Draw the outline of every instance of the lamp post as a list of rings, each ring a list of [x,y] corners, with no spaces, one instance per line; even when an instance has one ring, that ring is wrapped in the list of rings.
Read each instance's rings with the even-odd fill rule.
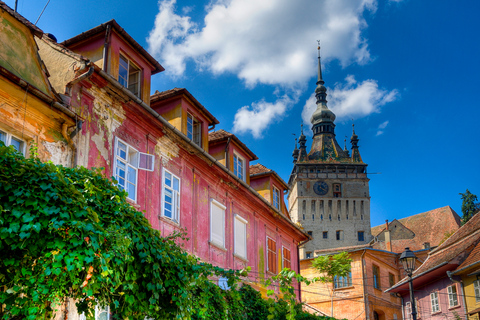
[[[412,318],[413,320],[417,320],[416,304],[415,304],[413,288],[412,278],[412,274],[415,268],[415,265],[416,257],[412,251],[407,247],[403,253],[401,255],[399,259],[402,264],[403,267],[409,278],[409,285],[410,295],[411,307],[412,313],[411,311]]]

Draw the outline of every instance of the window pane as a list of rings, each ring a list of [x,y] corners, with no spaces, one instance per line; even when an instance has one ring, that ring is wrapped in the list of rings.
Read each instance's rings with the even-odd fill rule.
[[[127,187],[128,197],[129,198],[134,201],[136,201],[135,190],[135,185],[131,183],[127,183]]]
[[[178,179],[174,177],[173,180],[173,188],[175,191],[179,191],[179,181]]]
[[[23,153],[23,141],[18,139],[14,137],[11,137],[11,141],[10,144],[18,151]]]
[[[170,187],[172,186],[171,181],[171,174],[169,172],[165,171],[165,185],[169,186]]]
[[[136,176],[137,172],[136,169],[130,166],[128,166],[128,176],[127,178],[128,182],[129,182],[135,185],[136,183]]]
[[[127,87],[128,85],[128,62],[124,57],[120,56],[119,67],[119,78],[118,80],[122,86]]]

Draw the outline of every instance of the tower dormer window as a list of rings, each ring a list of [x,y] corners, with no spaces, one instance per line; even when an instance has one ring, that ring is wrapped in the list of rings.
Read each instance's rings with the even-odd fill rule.
[[[118,80],[122,86],[123,86],[133,93],[135,96],[140,97],[140,79],[141,71],[139,67],[138,67],[131,61],[122,55],[120,55],[119,64],[119,73]]]
[[[193,115],[189,114],[187,116],[187,137],[191,139],[195,144],[201,147],[201,124]]]

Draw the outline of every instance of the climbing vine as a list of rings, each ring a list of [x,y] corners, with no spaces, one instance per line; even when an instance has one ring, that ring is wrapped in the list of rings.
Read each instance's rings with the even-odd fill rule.
[[[54,311],[68,298],[75,299],[79,314],[84,312],[88,319],[93,319],[95,305],[110,306],[116,319],[264,319],[265,312],[273,307],[290,306],[287,302],[269,302],[260,298],[259,293],[247,286],[237,286],[239,280],[245,271],[228,271],[203,263],[193,256],[186,253],[175,241],[183,234],[162,237],[159,232],[151,227],[147,219],[126,201],[126,194],[102,176],[101,169],[69,168],[48,163],[43,163],[36,158],[26,159],[11,147],[0,146],[0,253],[0,319],[50,319]],[[222,290],[211,281],[218,276],[227,277],[231,290]],[[294,307],[301,311],[294,302]]]

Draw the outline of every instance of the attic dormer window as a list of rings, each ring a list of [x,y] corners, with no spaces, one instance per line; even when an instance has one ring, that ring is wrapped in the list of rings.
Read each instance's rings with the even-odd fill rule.
[[[123,86],[133,93],[135,96],[140,97],[140,80],[141,70],[132,62],[124,56],[120,55],[119,68],[119,76],[118,80],[122,86]]]
[[[245,173],[244,175],[245,169],[245,160],[241,157],[235,153],[234,156],[234,175],[238,177],[240,179],[244,181],[245,181]]]
[[[280,191],[275,187],[273,187],[273,206],[278,209],[280,209]]]
[[[192,115],[191,114],[187,114],[187,137],[193,141],[196,144],[201,147],[201,123]]]

